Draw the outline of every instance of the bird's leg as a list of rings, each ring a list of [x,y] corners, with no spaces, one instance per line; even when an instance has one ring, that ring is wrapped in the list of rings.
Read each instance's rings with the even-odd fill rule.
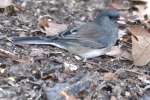
[[[85,56],[83,59],[83,62],[87,62],[87,58]]]
[[[75,55],[75,57],[74,55],[75,59],[79,60],[83,62],[87,62],[87,58],[79,55]]]

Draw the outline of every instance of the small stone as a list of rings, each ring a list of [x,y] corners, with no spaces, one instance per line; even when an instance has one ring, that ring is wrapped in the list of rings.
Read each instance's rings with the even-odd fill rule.
[[[70,71],[68,70],[72,71],[76,71],[78,68],[76,65],[67,63],[68,62],[64,62],[64,66],[66,71]]]

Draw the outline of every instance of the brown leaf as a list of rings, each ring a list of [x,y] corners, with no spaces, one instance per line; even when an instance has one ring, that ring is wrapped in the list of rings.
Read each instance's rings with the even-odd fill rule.
[[[126,0],[112,0],[112,3],[109,5],[112,6],[113,8],[120,9],[128,9],[129,7],[129,2]]]
[[[131,0],[133,2],[136,2],[132,4],[134,5],[134,7],[138,9],[138,12],[134,13],[134,15],[137,15],[140,18],[140,20],[144,20],[145,15],[147,15],[148,20],[150,18],[150,0]],[[137,4],[136,4],[137,3]]]
[[[144,17],[146,9],[146,5],[135,5],[134,7],[138,9],[138,11],[136,11],[132,14],[135,16],[139,16],[137,17],[141,20],[144,20]]]
[[[103,80],[116,80],[117,79],[117,75],[115,73],[109,72],[107,73],[105,73],[103,78],[105,79]]]
[[[133,60],[132,57],[131,53],[126,50],[124,50],[121,48],[117,46],[114,46],[112,47],[110,52],[106,53],[106,55],[113,56],[121,59],[122,57],[122,59],[131,60],[132,61]]]
[[[31,48],[31,51],[30,56],[35,57],[35,56],[39,56],[39,57],[43,55],[44,53],[46,55],[50,53],[42,48]]]
[[[128,1],[140,2],[148,2],[150,0],[130,0]]]
[[[111,96],[110,100],[116,100],[118,99],[114,96]]]
[[[25,57],[15,59],[16,62],[23,64],[29,64],[33,63],[33,58],[29,56],[25,56]]]
[[[0,0],[0,8],[5,8],[9,6],[13,5],[13,1],[11,0]]]
[[[136,65],[141,66],[145,65],[150,62],[150,33],[148,33],[148,31],[141,26],[139,25],[133,25],[135,26],[131,26],[129,29],[132,34],[133,34],[132,39],[132,54],[135,66]]]
[[[65,100],[78,100],[73,96],[68,95],[64,90],[63,92],[62,90],[61,95],[65,97]]]
[[[150,0],[147,2],[145,14],[147,14],[149,20],[150,18]]]
[[[46,33],[48,36],[53,36],[61,32],[66,30],[67,29],[67,25],[65,24],[59,24],[52,21],[50,21],[50,19],[46,16],[42,16],[44,17],[39,18],[38,24],[42,32]]]

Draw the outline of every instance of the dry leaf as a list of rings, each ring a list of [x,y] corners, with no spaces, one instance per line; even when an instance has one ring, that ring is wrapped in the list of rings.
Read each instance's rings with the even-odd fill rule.
[[[140,80],[144,83],[146,84],[150,84],[150,79],[147,79],[149,78],[145,75],[139,75],[138,78]]]
[[[117,75],[115,73],[107,72],[109,73],[105,73],[103,78],[105,79],[103,80],[116,80],[117,79]]]
[[[40,17],[38,21],[38,25],[39,25],[41,31],[47,34],[47,36],[53,36],[61,32],[66,30],[68,26],[65,24],[59,24],[52,21],[47,17],[49,16],[42,16],[44,17]]]
[[[68,95],[65,91],[62,91],[60,94],[65,97],[65,100],[78,100],[73,96]]]
[[[130,0],[128,1],[139,2],[148,2],[150,0]]]
[[[0,8],[5,8],[9,6],[13,5],[13,1],[11,0],[0,0]]]
[[[8,80],[15,82],[16,81],[16,77],[10,76],[12,77],[8,77]]]
[[[26,56],[21,58],[15,59],[16,62],[24,64],[29,64],[33,63],[33,58],[28,56]]]
[[[134,11],[133,16],[139,16],[137,17],[141,20],[144,20],[144,17],[146,9],[146,5],[135,5],[134,7],[138,9],[138,11]]]
[[[135,8],[136,7],[138,10],[139,11],[135,14],[133,15],[137,15],[140,19],[140,20],[144,20],[145,15],[147,15],[148,19],[150,18],[150,0],[132,0],[130,1],[137,2],[141,2],[138,4],[134,4],[133,2]]]
[[[6,69],[4,68],[0,68],[0,73],[3,74],[5,73]]]
[[[118,99],[114,96],[111,96],[110,100],[116,100]]]
[[[133,34],[132,39],[132,54],[135,66],[136,65],[141,66],[145,65],[150,62],[150,33],[148,33],[148,31],[141,26],[139,25],[133,25],[135,26],[131,26],[129,29],[132,34]]]
[[[129,8],[129,4],[128,0],[112,0],[112,3],[109,5],[117,9],[128,9]]]
[[[12,15],[19,11],[23,11],[24,10],[22,6],[21,8],[21,5],[17,4],[17,1],[13,0],[0,0],[0,5],[1,13],[6,13],[8,15]]]
[[[148,19],[150,19],[150,0],[147,2],[146,8],[147,6],[145,13],[146,14],[148,15]]]
[[[113,46],[111,49],[111,51],[105,54],[107,55],[120,58],[120,59],[123,58],[121,59],[131,60],[132,61],[133,60],[132,57],[131,53],[126,50],[124,50],[117,46]]]
[[[48,55],[50,53],[42,48],[31,48],[31,51],[30,56],[34,57],[37,56],[42,57],[43,54]]]

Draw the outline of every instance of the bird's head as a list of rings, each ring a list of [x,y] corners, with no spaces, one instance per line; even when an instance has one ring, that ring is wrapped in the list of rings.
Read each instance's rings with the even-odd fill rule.
[[[103,17],[107,17],[106,16],[113,20],[117,20],[120,16],[120,15],[119,11],[118,11],[114,9],[103,9],[101,10],[100,10],[98,15],[96,16],[96,20],[99,20],[99,18]]]

